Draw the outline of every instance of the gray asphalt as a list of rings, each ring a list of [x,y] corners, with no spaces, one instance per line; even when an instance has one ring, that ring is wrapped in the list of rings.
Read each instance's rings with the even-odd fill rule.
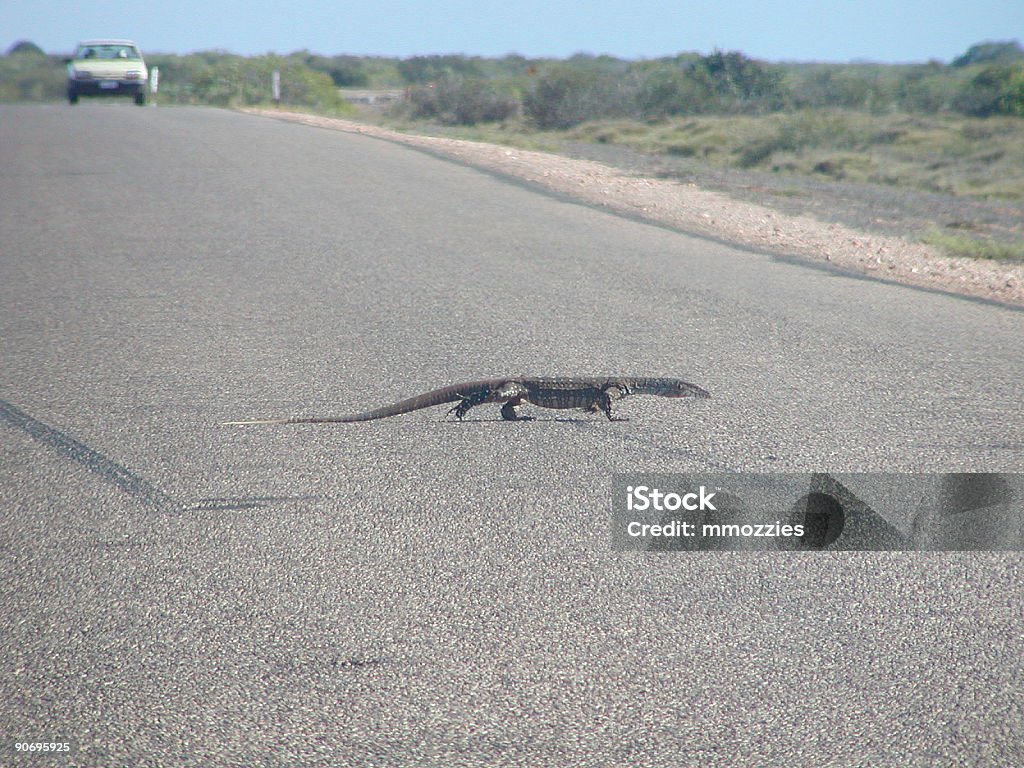
[[[55,764],[158,766],[727,766],[1024,766],[1024,628],[1020,553],[628,553],[610,549],[611,476],[619,472],[1024,472],[1024,312],[843,275],[665,230],[550,197],[498,177],[378,140],[217,110],[84,104],[0,108],[0,576],[3,628],[0,638],[0,763],[45,764],[14,757],[13,741],[70,740],[77,751]],[[465,423],[445,423],[441,408],[356,426],[221,427],[225,419],[358,411],[456,381],[511,374],[564,375],[608,372],[681,375],[711,391],[710,401],[633,398],[620,405],[627,422],[536,409],[533,423],[502,423],[495,407],[475,409]]]

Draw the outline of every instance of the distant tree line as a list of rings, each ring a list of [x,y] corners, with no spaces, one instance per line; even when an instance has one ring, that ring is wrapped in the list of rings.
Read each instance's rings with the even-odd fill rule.
[[[506,120],[519,116],[540,129],[565,129],[587,121],[620,118],[654,120],[677,116],[713,114],[762,114],[810,109],[837,108],[871,112],[961,113],[973,116],[1008,115],[1024,116],[1024,49],[1015,42],[978,44],[948,66],[936,61],[917,65],[764,63],[737,52],[715,51],[708,55],[686,54],[653,60],[627,61],[611,57],[579,55],[563,61],[510,62],[502,72],[503,60],[491,60],[489,73],[477,61],[460,57],[419,57],[403,62],[403,73],[409,73],[410,97],[404,107],[410,117],[457,125]]]
[[[219,50],[185,55],[147,54],[147,64],[161,67],[160,101],[175,103],[226,105],[268,102],[271,71],[281,71],[282,101],[289,105],[336,111],[344,106],[337,88],[406,88],[409,97],[399,107],[409,118],[464,125],[520,119],[540,129],[563,129],[591,120],[618,118],[654,120],[675,116],[710,114],[759,114],[810,109],[839,108],[879,113],[899,111],[927,113],[954,112],[975,116],[1024,115],[1024,51],[1018,41],[978,43],[948,65],[935,61],[916,65],[765,63],[736,52],[688,53],[651,60],[630,61],[608,56],[577,55],[565,60],[529,59],[514,54],[498,59],[452,55],[397,58],[317,55],[304,50],[285,56],[242,57]],[[16,43],[0,60],[0,101],[36,101],[64,97],[63,57],[49,56],[29,41]]]

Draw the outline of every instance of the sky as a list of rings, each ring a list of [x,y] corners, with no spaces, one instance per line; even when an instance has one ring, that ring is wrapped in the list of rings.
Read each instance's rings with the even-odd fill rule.
[[[654,58],[683,52],[740,51],[749,56],[770,61],[873,61],[890,63],[952,60],[978,41],[1024,39],[1024,0],[643,0],[333,0],[187,0],[126,2],[122,0],[0,0],[0,53],[19,40],[30,40],[49,53],[69,53],[78,40],[94,37],[121,37],[135,40],[144,52],[180,53],[216,49],[247,55],[308,50],[316,53],[397,56],[451,53],[495,57],[514,52],[529,57],[565,58],[575,53],[608,54],[627,59]]]

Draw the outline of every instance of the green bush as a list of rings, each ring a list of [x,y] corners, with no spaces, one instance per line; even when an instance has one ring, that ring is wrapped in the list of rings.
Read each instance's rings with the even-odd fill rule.
[[[504,121],[518,113],[519,100],[514,93],[508,92],[498,84],[475,77],[447,76],[438,82],[413,88],[410,92],[408,110],[412,119],[427,119],[450,125],[474,125],[480,123]]]
[[[476,60],[457,55],[433,55],[429,56],[416,56],[405,59],[398,63],[398,71],[407,84],[423,84],[436,83],[454,76],[470,78],[478,78],[482,76],[479,64]]]
[[[1011,41],[988,41],[973,45],[961,56],[953,60],[951,67],[965,67],[977,64],[1014,63],[1024,61],[1024,49],[1017,40]]]
[[[957,110],[972,116],[985,117],[996,115],[1007,115],[1024,116],[1024,64],[994,64],[982,68],[965,86],[955,100],[954,105]]]
[[[641,77],[636,96],[637,108],[641,115],[649,119],[655,119],[678,115],[699,114],[712,111],[716,104],[716,100],[707,83],[693,77],[683,69],[674,65],[663,65],[645,72]]]
[[[905,69],[894,85],[894,101],[902,111],[922,113],[933,113],[950,110],[958,92],[959,80],[937,61],[928,64],[912,66]]]
[[[360,58],[355,56],[344,55],[329,57],[309,54],[305,54],[301,57],[304,64],[314,70],[328,74],[336,87],[347,87],[364,88],[369,86],[369,75]],[[295,58],[297,54],[293,54],[288,58]]]
[[[535,78],[523,99],[523,112],[541,130],[569,128],[589,120],[616,118],[631,115],[635,110],[635,96],[628,83],[619,75],[598,66],[584,66],[577,62],[549,66]]]
[[[1024,117],[1024,67],[1017,67],[1007,80],[999,103],[1002,114]]]
[[[879,113],[889,111],[897,105],[901,76],[895,68],[878,65],[820,65],[802,66],[798,65],[790,71],[788,88],[791,106],[802,109],[832,108],[858,110]]]
[[[279,70],[281,81],[281,104],[288,106],[300,106],[328,112],[348,111],[350,107],[340,96],[331,78],[327,73],[310,68],[299,56],[283,57],[272,55],[246,58],[221,52],[202,52],[185,56],[154,55],[147,57],[147,64],[160,67],[160,89],[158,97],[161,103],[206,104],[218,106],[243,106],[269,102],[272,97],[272,71]]]
[[[8,55],[0,58],[0,102],[39,101],[49,101],[64,98],[66,94],[66,71],[61,60],[56,57],[48,56],[31,43],[22,42],[13,47]]]
[[[701,82],[717,97],[717,106],[720,111],[731,112],[764,112],[775,111],[782,107],[786,100],[781,73],[737,52],[714,51],[711,55],[702,58],[691,69],[691,76]]]
[[[23,55],[25,54],[41,56],[46,56],[45,52],[37,45],[31,41],[21,40],[12,45],[8,50],[6,55]]]

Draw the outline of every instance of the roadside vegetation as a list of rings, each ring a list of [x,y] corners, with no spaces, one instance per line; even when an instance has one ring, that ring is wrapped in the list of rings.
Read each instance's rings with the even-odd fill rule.
[[[920,241],[935,246],[943,250],[949,256],[1001,261],[1024,262],[1024,242],[1019,241],[1006,243],[994,241],[993,239],[962,234],[950,234],[936,229],[924,234]]]
[[[281,106],[326,114],[355,115],[357,110],[343,97],[347,89],[398,92],[402,97],[386,108],[359,109],[358,116],[394,128],[493,141],[527,148],[556,149],[570,142],[616,145],[649,155],[690,159],[694,164],[835,180],[908,187],[978,200],[1024,201],[1024,50],[1017,41],[979,43],[948,64],[936,61],[903,65],[758,62],[738,52],[691,53],[640,61],[580,54],[564,60],[530,59],[516,55],[488,59],[455,55],[421,56],[407,58],[324,56],[301,51],[285,56],[242,57],[219,50],[182,55],[146,53],[147,64],[160,67],[159,103],[246,106],[270,103],[271,71],[281,71]],[[30,42],[20,42],[0,58],[0,102],[58,100],[64,97],[63,56],[46,54]],[[1022,244],[994,244],[970,229],[930,235],[930,242],[949,252],[996,258],[1022,259]]]
[[[1019,118],[994,117],[982,120],[955,115],[888,114],[874,115],[848,110],[803,110],[759,117],[739,116],[705,116],[648,122],[590,122],[565,133],[571,139],[623,145],[644,153],[695,158],[720,166],[814,175],[824,179],[912,186],[923,190],[985,198],[1024,199],[1024,122]]]
[[[249,106],[271,103],[271,73],[276,70],[281,73],[281,104],[288,107],[309,109],[326,114],[354,115],[355,109],[341,96],[330,68],[309,66],[317,58],[305,53],[283,56],[271,55],[244,57],[221,51],[210,51],[180,56],[143,51],[148,68],[158,67],[160,73],[157,103],[222,106]],[[0,60],[0,102],[52,101],[65,99],[66,89],[64,60],[69,54],[47,55],[31,42],[21,42],[12,47]]]

